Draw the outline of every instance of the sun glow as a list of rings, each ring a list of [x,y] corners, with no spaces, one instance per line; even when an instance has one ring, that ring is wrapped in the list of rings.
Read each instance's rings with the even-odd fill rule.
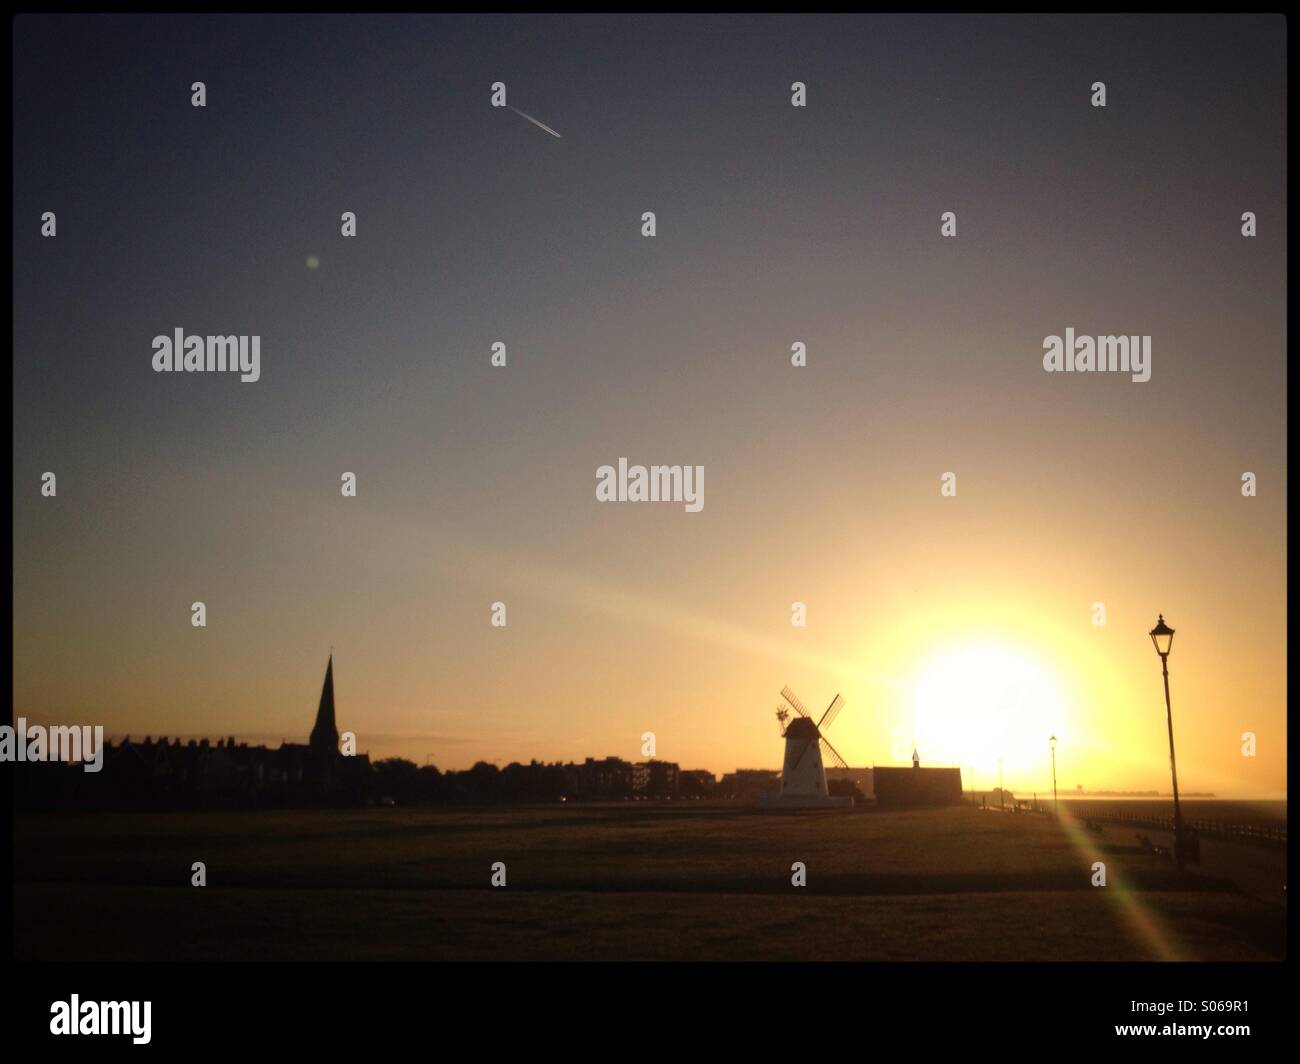
[[[1050,755],[1048,739],[1064,730],[1067,714],[1066,701],[1056,676],[1024,655],[997,644],[973,644],[954,650],[925,664],[918,673],[912,692],[912,738],[923,763],[962,766],[964,787],[972,786],[967,773],[973,769],[980,789],[996,786],[1000,758],[1009,790],[1042,779]]]

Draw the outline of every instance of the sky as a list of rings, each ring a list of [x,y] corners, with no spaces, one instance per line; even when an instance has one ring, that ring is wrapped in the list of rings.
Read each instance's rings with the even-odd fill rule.
[[[332,647],[339,723],[368,752],[463,769],[474,762],[641,755],[647,731],[659,756],[692,768],[780,767],[779,692],[787,683],[818,712],[838,691],[847,703],[826,735],[850,764],[957,764],[976,786],[1050,787],[1052,734],[1061,789],[1169,790],[1168,739],[1159,661],[1146,634],[1161,612],[1177,632],[1169,663],[1180,788],[1227,797],[1280,797],[1286,789],[1285,24],[1279,17],[500,16],[21,16],[14,25],[14,713],[33,721],[102,724],[108,733],[305,741]],[[261,377],[154,372],[152,340],[175,331],[261,336]],[[1044,371],[1043,339],[1066,332],[1151,336],[1152,378]],[[596,500],[597,469],[619,461],[704,467],[704,507]],[[559,138],[491,102],[493,82]]]

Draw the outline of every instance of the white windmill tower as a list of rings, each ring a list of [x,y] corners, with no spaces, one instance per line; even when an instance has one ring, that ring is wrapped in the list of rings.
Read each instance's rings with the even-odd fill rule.
[[[825,737],[824,733],[844,706],[844,701],[838,693],[815,724],[801,700],[786,686],[781,692],[782,696],[798,715],[787,724],[790,715],[782,705],[776,713],[785,741],[784,760],[779,793],[771,797],[765,804],[791,807],[841,805],[852,805],[852,798],[834,798],[829,795],[822,755],[823,746],[828,757],[841,768],[848,769],[847,764]]]

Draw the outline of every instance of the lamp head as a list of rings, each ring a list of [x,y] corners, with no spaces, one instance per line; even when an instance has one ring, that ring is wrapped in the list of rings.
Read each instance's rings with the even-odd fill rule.
[[[1161,613],[1158,618],[1158,623],[1149,633],[1157,653],[1162,659],[1169,656],[1175,631],[1165,623]]]

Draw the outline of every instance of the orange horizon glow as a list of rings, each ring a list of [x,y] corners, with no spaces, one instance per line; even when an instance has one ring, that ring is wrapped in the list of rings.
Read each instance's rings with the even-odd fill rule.
[[[1056,734],[1059,792],[1107,790],[1169,792],[1166,727],[1158,660],[1144,631],[1155,620],[1123,601],[1111,601],[1105,627],[1094,626],[1086,595],[1067,619],[1038,588],[990,602],[969,588],[945,606],[939,590],[878,628],[864,621],[855,640],[840,636],[841,619],[811,605],[808,629],[792,628],[779,602],[764,626],[720,619],[683,606],[683,595],[634,590],[472,545],[444,543],[420,579],[442,578],[470,588],[505,568],[515,589],[508,628],[492,630],[481,601],[482,631],[461,633],[480,661],[495,658],[501,671],[490,683],[467,672],[464,662],[414,655],[365,632],[355,645],[336,638],[335,663],[340,729],[356,731],[360,750],[461,770],[478,761],[564,761],[611,755],[641,761],[641,733],[655,731],[658,757],[721,774],[739,767],[780,768],[781,742],[772,712],[780,687],[787,682],[814,708],[841,692],[848,703],[827,735],[852,766],[907,763],[914,745],[924,764],[960,766],[966,790],[996,788],[1000,758],[1004,785],[1019,796],[1051,793],[1049,735]],[[208,696],[187,726],[143,706],[165,694],[162,682],[135,688],[144,697],[104,718],[112,735],[247,736],[298,741],[310,727],[326,652],[296,642],[292,659],[261,649],[257,668],[232,673],[196,654],[194,673],[164,672],[159,679]],[[1216,675],[1194,612],[1166,611],[1178,632],[1170,662],[1181,791],[1260,799],[1285,797],[1284,718],[1279,706],[1256,717],[1258,730],[1283,726],[1277,745],[1263,740],[1256,760],[1241,758],[1237,736],[1251,721],[1242,712],[1222,713],[1218,701],[1227,678]],[[583,683],[563,670],[559,634],[581,624],[604,639],[614,666],[628,669],[629,706],[592,699],[589,688],[615,690],[611,681]],[[536,691],[532,712],[510,711],[509,697],[529,685]],[[401,523],[382,530],[400,548],[420,531]],[[413,670],[424,660],[451,674],[419,683]],[[34,723],[62,722],[40,706],[24,711]],[[725,660],[742,671],[723,680],[709,665]],[[127,691],[126,676],[109,674],[104,689]],[[834,628],[829,639],[813,628],[820,614]],[[637,653],[652,646],[665,656],[660,664]],[[388,579],[376,560],[367,577]],[[262,719],[249,706],[275,706]],[[539,609],[554,623],[538,623]]]

